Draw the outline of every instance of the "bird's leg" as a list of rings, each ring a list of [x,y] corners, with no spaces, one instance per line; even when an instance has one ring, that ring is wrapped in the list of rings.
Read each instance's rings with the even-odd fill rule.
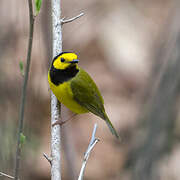
[[[61,120],[57,120],[54,124],[53,122],[52,126],[58,125],[62,126],[64,124],[68,121],[74,119],[72,118],[78,114],[73,114],[71,118],[70,116],[70,118],[63,121]]]
[[[58,120],[56,122],[52,124],[53,128],[55,125],[60,125],[61,126],[66,122],[68,121],[66,120],[64,121]]]

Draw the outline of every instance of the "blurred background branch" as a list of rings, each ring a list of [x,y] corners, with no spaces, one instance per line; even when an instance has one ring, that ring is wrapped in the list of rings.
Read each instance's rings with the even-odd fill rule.
[[[160,174],[158,166],[158,162],[164,158],[166,154],[171,153],[176,139],[174,134],[176,119],[177,121],[177,106],[179,94],[180,86],[180,50],[180,26],[179,19],[180,15],[179,11],[180,5],[178,0],[175,7],[171,15],[168,28],[166,30],[166,36],[164,36],[164,41],[163,48],[161,48],[161,52],[158,53],[156,61],[164,63],[156,67],[155,78],[153,74],[154,85],[151,90],[151,96],[150,100],[145,107],[144,116],[142,120],[141,128],[145,133],[144,139],[140,138],[140,133],[136,138],[142,139],[142,142],[136,144],[135,148],[129,153],[130,157],[128,164],[132,171],[132,180],[155,180],[159,179]]]

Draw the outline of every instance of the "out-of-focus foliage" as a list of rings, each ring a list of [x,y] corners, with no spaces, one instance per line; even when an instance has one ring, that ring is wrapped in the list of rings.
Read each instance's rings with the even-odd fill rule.
[[[39,12],[42,4],[42,0],[35,0],[35,6],[36,10],[36,14],[37,16]]]
[[[22,75],[23,77],[24,75],[24,66],[22,61],[20,61],[19,64],[20,71]]]

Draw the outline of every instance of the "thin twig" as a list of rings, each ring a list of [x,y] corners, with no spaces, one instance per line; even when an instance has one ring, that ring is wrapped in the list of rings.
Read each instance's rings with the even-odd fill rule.
[[[95,135],[97,128],[97,124],[95,123],[94,127],[91,138],[88,148],[89,149],[92,144],[93,144],[95,139],[96,139],[95,136]]]
[[[51,180],[61,180],[61,130],[60,125],[53,126],[54,123],[56,123],[56,121],[60,119],[61,115],[61,105],[58,101],[54,94],[51,91],[51,158],[52,156],[51,165]],[[52,23],[52,27],[53,43],[52,41],[53,49],[53,57],[54,57],[60,53],[62,52],[62,24],[66,23],[71,22],[83,15],[83,13],[82,13],[76,17],[73,18],[68,20],[63,20],[65,19],[60,20],[61,14],[61,0],[51,0]]]
[[[53,125],[56,121],[60,119],[61,109],[60,103],[58,103],[58,101],[54,94],[51,91],[51,158],[52,156],[51,165],[51,180],[61,180],[61,132],[60,125],[57,125],[53,126]],[[59,18],[60,20],[61,12],[61,0],[51,0],[52,23],[52,32],[53,40],[52,44],[53,50],[53,57],[55,57],[57,55],[61,52],[62,52],[62,28]]]
[[[27,82],[28,82],[29,73],[31,58],[32,44],[33,40],[34,24],[34,19],[35,21],[33,14],[33,9],[32,0],[28,0],[29,10],[29,28],[30,28],[29,32],[29,36],[28,49],[26,63],[27,61],[25,73],[24,80],[22,88],[22,92],[20,108],[19,119],[18,136],[17,148],[16,153],[15,171],[15,176],[14,174],[15,180],[17,180],[19,176],[20,159],[21,157],[21,151],[20,142],[21,134],[23,131],[24,112],[26,97]]]
[[[84,161],[87,161],[89,157],[90,153],[96,144],[96,143],[100,141],[99,139],[95,138],[94,140],[87,150],[84,156]]]
[[[43,153],[43,155],[50,164],[51,165],[52,158],[51,158],[45,153]]]
[[[12,179],[14,179],[14,177],[2,172],[0,172],[0,176],[2,176]]]
[[[91,152],[94,147],[100,140],[96,138],[95,137],[96,130],[97,128],[97,124],[95,124],[94,127],[92,135],[91,140],[86,151],[84,155],[84,157],[82,165],[79,176],[78,180],[83,180],[83,177],[86,165]]]
[[[72,22],[77,19],[84,15],[84,13],[80,13],[80,14],[76,16],[69,19],[65,19],[65,17],[61,19],[61,23],[62,25],[68,23]]]

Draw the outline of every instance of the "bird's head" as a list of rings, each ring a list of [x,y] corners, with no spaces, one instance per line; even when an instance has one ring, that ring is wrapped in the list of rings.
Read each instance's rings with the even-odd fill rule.
[[[52,64],[54,67],[55,68],[61,70],[63,70],[67,68],[72,66],[76,66],[78,69],[77,63],[80,61],[77,59],[77,55],[75,53],[69,52],[63,52],[61,53],[55,57],[54,58]]]

